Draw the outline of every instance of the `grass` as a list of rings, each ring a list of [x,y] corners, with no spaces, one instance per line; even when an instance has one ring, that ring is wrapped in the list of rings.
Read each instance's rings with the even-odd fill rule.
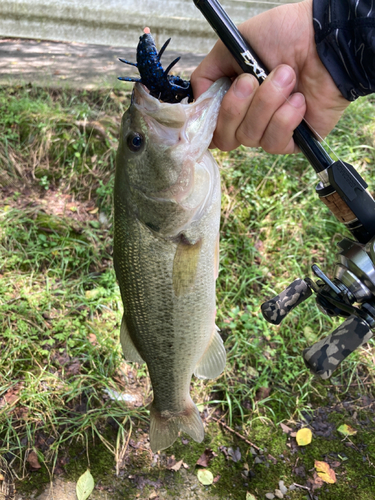
[[[14,86],[0,90],[0,184],[2,195],[0,202],[0,454],[10,459],[19,478],[31,477],[27,457],[35,449],[48,481],[53,471],[69,468],[65,447],[78,443],[87,453],[93,443],[101,443],[119,462],[132,427],[142,426],[147,430],[146,403],[151,393],[145,369],[123,363],[118,340],[122,306],[112,264],[112,209],[111,198],[114,176],[114,161],[121,116],[129,103],[129,92],[122,90],[85,92],[48,90],[30,86]],[[218,324],[224,338],[228,356],[227,370],[219,379],[205,383],[194,380],[193,397],[211,413],[217,407],[231,428],[238,427],[245,436],[262,426],[274,430],[281,421],[306,419],[317,407],[331,404],[330,393],[337,402],[350,395],[372,395],[371,388],[375,376],[373,342],[350,356],[327,382],[314,379],[303,364],[302,350],[330,332],[342,321],[328,318],[318,311],[312,299],[291,313],[279,328],[271,326],[259,315],[262,301],[278,293],[297,277],[311,276],[310,267],[314,262],[332,276],[336,252],[335,244],[341,239],[343,229],[317,199],[314,189],[317,182],[314,172],[301,155],[286,157],[268,155],[258,150],[240,149],[228,154],[216,152],[223,183],[220,273],[217,286]],[[355,166],[375,192],[375,180],[372,174],[375,162],[373,97],[354,102],[329,139],[329,145],[341,158]],[[122,391],[131,387],[141,396],[137,406],[111,400],[106,391]]]

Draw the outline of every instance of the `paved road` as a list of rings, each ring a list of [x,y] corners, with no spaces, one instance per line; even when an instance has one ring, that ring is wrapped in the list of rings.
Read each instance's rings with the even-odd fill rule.
[[[88,44],[45,41],[22,39],[0,38],[0,86],[16,82],[38,84],[52,86],[72,86],[89,89],[101,86],[112,87],[118,83],[117,76],[137,76],[136,68],[124,64],[118,61],[118,56],[134,62],[136,47],[128,48]],[[172,73],[189,75],[203,58],[204,54],[180,53],[167,49],[163,56],[164,68],[175,58],[181,54],[181,59]],[[170,46],[173,47],[173,39]]]

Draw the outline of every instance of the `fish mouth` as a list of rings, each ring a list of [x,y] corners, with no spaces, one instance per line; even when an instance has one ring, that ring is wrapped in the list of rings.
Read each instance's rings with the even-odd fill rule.
[[[193,161],[197,161],[209,147],[216,125],[221,102],[230,85],[230,80],[226,78],[221,78],[196,100],[188,104],[188,98],[183,99],[180,103],[165,103],[150,95],[148,90],[143,84],[137,83],[134,87],[132,101],[135,107],[142,116],[146,122],[151,140],[159,142],[169,148],[177,150],[189,149],[189,156]]]

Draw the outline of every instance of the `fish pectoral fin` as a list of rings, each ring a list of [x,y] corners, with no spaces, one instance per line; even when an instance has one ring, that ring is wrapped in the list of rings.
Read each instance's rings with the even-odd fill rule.
[[[188,395],[188,400],[184,411],[176,415],[171,414],[167,416],[163,416],[160,411],[155,408],[153,402],[150,406],[150,434],[149,432],[151,450],[155,453],[165,449],[172,445],[177,438],[179,431],[185,432],[194,440],[200,444],[204,438],[204,427],[198,410],[196,406]]]
[[[123,317],[121,325],[120,334],[120,340],[124,356],[127,361],[142,363],[146,362],[142,358],[134,344],[131,338],[127,327],[125,322],[125,318]]]
[[[215,325],[213,334],[212,334],[209,345],[195,367],[194,374],[196,377],[204,379],[213,379],[218,377],[224,370],[226,361],[226,353],[222,338],[219,334],[217,326]]]
[[[176,296],[181,296],[191,290],[195,282],[199,258],[202,245],[202,239],[193,244],[190,243],[181,239],[177,246],[173,264],[173,287]]]

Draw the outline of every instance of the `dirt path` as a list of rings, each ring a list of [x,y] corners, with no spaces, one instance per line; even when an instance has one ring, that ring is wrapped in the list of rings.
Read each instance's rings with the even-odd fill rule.
[[[119,57],[135,62],[135,48],[106,46],[90,44],[14,39],[6,38],[0,39],[0,84],[4,85],[15,82],[40,84],[44,86],[62,87],[66,86],[89,89],[120,85],[117,76],[136,76],[136,68],[129,66],[118,61]],[[163,59],[167,63],[181,55],[181,59],[174,69],[175,74],[183,73],[189,76],[205,55],[188,53],[183,54],[173,51],[173,39]]]

